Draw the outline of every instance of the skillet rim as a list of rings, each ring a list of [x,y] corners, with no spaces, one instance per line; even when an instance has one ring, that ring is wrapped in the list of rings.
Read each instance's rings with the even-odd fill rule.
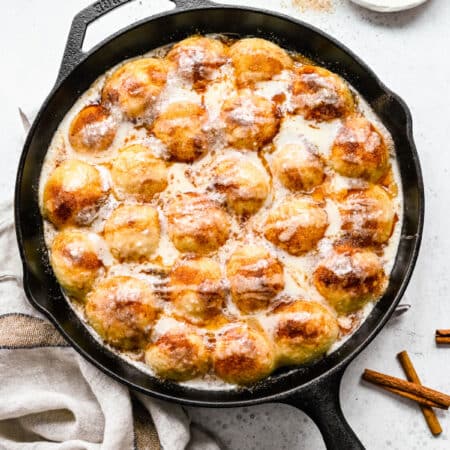
[[[31,304],[46,316],[75,350],[105,374],[139,392],[164,400],[190,406],[205,407],[228,407],[247,406],[281,400],[312,388],[335,374],[342,373],[351,361],[370,343],[386,324],[403,295],[409,283],[417,260],[423,234],[425,203],[424,183],[419,158],[415,144],[412,129],[412,117],[409,108],[401,97],[389,89],[366,63],[346,46],[330,35],[314,26],[296,18],[271,10],[242,6],[213,4],[204,6],[189,8],[176,8],[137,21],[108,36],[87,52],[81,54],[82,56],[63,76],[59,78],[41,106],[24,143],[17,171],[14,200],[14,211],[16,235],[23,268],[23,285],[27,298]],[[292,388],[250,399],[217,401],[186,399],[175,395],[170,395],[140,386],[104,366],[73,340],[60,322],[42,305],[34,298],[28,279],[29,275],[28,262],[25,254],[20,215],[22,177],[26,160],[29,154],[31,143],[41,117],[57,91],[77,67],[96,53],[101,51],[104,46],[135,28],[158,19],[185,13],[204,11],[213,9],[234,10],[240,12],[250,12],[274,17],[309,30],[333,44],[359,65],[376,84],[381,91],[399,105],[405,116],[405,133],[412,158],[413,168],[417,178],[417,190],[420,195],[417,199],[418,208],[416,216],[417,224],[413,247],[408,251],[407,265],[404,275],[394,293],[389,306],[374,325],[349,354],[318,376]],[[64,54],[61,67],[67,62]],[[111,351],[103,345],[103,350]],[[347,342],[352,342],[353,335]],[[125,360],[121,359],[126,364],[130,364]],[[199,390],[189,389],[194,392]]]

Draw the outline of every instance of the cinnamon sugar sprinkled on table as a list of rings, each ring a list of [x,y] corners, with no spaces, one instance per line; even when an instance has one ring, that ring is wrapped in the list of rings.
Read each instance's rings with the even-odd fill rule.
[[[301,11],[312,10],[324,12],[332,12],[334,4],[334,0],[291,0],[293,6]]]

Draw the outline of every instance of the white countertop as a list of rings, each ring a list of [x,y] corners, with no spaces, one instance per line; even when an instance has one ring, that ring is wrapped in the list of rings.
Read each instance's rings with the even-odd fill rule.
[[[437,328],[450,328],[450,276],[446,262],[450,260],[450,218],[448,202],[450,197],[450,146],[448,140],[450,124],[450,2],[445,0],[430,0],[423,6],[411,11],[387,15],[368,12],[343,0],[338,0],[333,13],[303,13],[291,6],[291,0],[228,0],[226,2],[278,10],[312,23],[341,41],[368,63],[388,87],[404,98],[412,112],[416,142],[421,160],[426,189],[426,219],[422,248],[417,266],[403,301],[413,304],[412,309],[402,317],[391,321],[374,341],[350,366],[345,375],[341,395],[342,410],[367,449],[450,449],[450,413],[437,411],[444,431],[438,439],[432,437],[417,406],[360,383],[360,375],[365,367],[404,377],[395,357],[400,350],[408,350],[424,384],[450,393],[450,348],[435,348],[433,331]],[[55,81],[72,16],[92,0],[17,0],[0,5],[1,69],[0,73],[1,129],[0,200],[12,198],[16,168],[24,135],[17,108],[21,106],[30,117],[36,112]],[[207,429],[215,432],[228,449],[324,449],[319,433],[309,418],[293,408],[280,405],[263,405],[257,407],[226,410],[190,409],[191,415]],[[139,0],[117,10],[91,27],[88,33],[88,43],[94,43],[117,29],[152,13],[173,7],[169,0]]]

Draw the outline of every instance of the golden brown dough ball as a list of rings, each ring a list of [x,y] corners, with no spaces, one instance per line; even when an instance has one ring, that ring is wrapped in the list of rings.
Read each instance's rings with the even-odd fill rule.
[[[264,234],[267,239],[275,245],[293,255],[300,255],[315,248],[320,239],[322,239],[328,226],[328,216],[322,205],[305,196],[291,197],[285,201],[280,205],[269,212],[266,222]]]
[[[241,312],[246,314],[255,312],[267,307],[271,301],[284,287],[284,278],[283,267],[276,257],[272,256],[264,247],[251,245],[246,245],[241,247],[233,253],[227,263],[226,269],[231,291],[232,299]]]
[[[223,245],[228,238],[229,233],[230,223],[227,213],[218,203],[206,195],[190,192],[177,195],[169,204],[167,213],[168,219],[168,229],[169,235],[175,246],[181,252],[187,253],[189,252],[201,254],[206,254],[216,250]]]
[[[219,162],[214,169],[214,184],[217,190],[225,194],[228,206],[234,210],[238,215],[248,215],[256,212],[262,206],[266,199],[269,191],[268,175],[251,162],[242,158],[234,157],[229,157]]]
[[[129,198],[143,202],[149,202],[155,194],[164,190],[167,186],[168,169],[165,162],[153,156],[150,149],[140,144],[136,144],[121,149],[112,163],[111,172],[114,192],[119,199],[125,199]]]
[[[57,234],[51,245],[50,260],[53,270],[58,281],[62,288],[70,295],[80,300],[89,292],[99,276],[104,273],[104,268],[103,263],[99,256],[95,240],[87,233],[77,230],[67,229]]]
[[[389,152],[383,138],[374,125],[362,116],[355,115],[346,119],[335,140],[332,147],[330,159],[330,163],[335,170],[342,175],[349,177],[360,177],[376,183],[386,172],[389,166]]]
[[[145,361],[155,372],[160,377],[176,381],[184,381],[204,375],[208,371],[210,363],[210,357],[209,352],[204,343],[203,338],[193,327],[179,327],[168,331],[161,336],[153,343],[149,344],[145,353]]]
[[[108,189],[103,184],[99,171],[93,166],[78,160],[67,160],[57,167],[51,174],[46,183],[43,194],[43,212],[46,218],[58,228],[69,225],[75,225],[82,226],[89,225],[94,219],[102,203],[106,198]]]
[[[388,241],[392,233],[396,218],[395,211],[391,199],[384,189],[377,185],[373,185],[366,189],[351,190],[344,201],[339,208],[342,221],[342,228],[347,235],[361,243],[366,244],[374,243],[381,244]]]
[[[378,299],[384,291],[386,284],[386,277],[379,257],[374,253],[368,250],[348,249],[342,250],[338,249],[333,254],[329,256],[319,264],[314,273],[314,282],[317,289],[320,293],[335,309],[338,313],[343,314],[354,312],[362,307],[368,302]]]
[[[293,102],[295,106],[295,112],[302,115],[308,120],[327,121],[345,116],[354,111],[354,102],[352,94],[345,82],[337,75],[323,68],[308,65],[304,65],[296,68],[292,88]]]
[[[229,145],[238,149],[258,150],[270,142],[278,132],[280,121],[279,115],[276,106],[268,100],[260,96],[251,93],[251,91],[241,91],[240,93],[225,101],[222,107],[221,116],[224,126],[226,140]]]
[[[293,68],[293,62],[289,55],[281,48],[272,42],[258,38],[248,38],[246,39],[241,39],[231,46],[230,51],[230,55],[235,71],[238,86],[243,87],[261,81],[266,81],[271,79],[284,70]]]
[[[212,137],[212,131],[208,126],[208,115],[206,110],[199,104],[184,101],[170,104],[166,110],[160,114],[154,122],[152,130],[155,136],[165,144],[170,155],[173,160],[181,162],[191,162],[203,155],[208,150]]]
[[[307,142],[302,143],[288,144],[282,147],[273,154],[274,158],[273,167],[275,173],[285,187],[293,191],[309,192],[323,182],[325,176],[324,171],[324,166],[320,158],[315,152],[313,148]]]
[[[286,365],[303,364],[311,361],[325,354],[336,340],[339,333],[338,323],[336,318],[329,309],[319,303],[311,301],[298,300],[291,303],[278,306],[269,317],[274,321],[274,340],[279,364]]]
[[[158,214],[157,210],[150,206],[144,205],[121,205],[115,209],[105,223],[104,230],[104,236],[110,248],[111,253],[118,259],[122,261],[129,261],[142,262],[149,259],[151,255],[156,249],[159,243],[160,229]]]
[[[217,317],[220,313],[225,300],[226,293],[219,264],[212,259],[204,257],[199,257],[195,258],[184,258],[175,263],[171,271],[169,285],[170,297],[174,307],[175,316],[195,324],[203,324],[212,320]]]
[[[205,87],[206,83],[214,78],[217,69],[227,62],[228,54],[228,48],[219,40],[201,36],[193,36],[179,42],[173,46],[167,55],[167,59],[175,63],[181,75],[193,83],[196,88],[201,88]]]
[[[273,345],[269,340],[263,331],[252,327],[244,323],[237,323],[232,325],[229,325],[220,331],[217,337],[215,350],[213,356],[213,364],[214,370],[218,377],[230,383],[242,385],[250,384],[266,377],[273,371],[275,364],[275,359]]]
[[[117,122],[111,115],[107,109],[100,105],[90,105],[83,108],[71,122],[69,130],[69,141],[74,150],[81,153],[92,153],[101,152],[107,150],[114,140],[118,126]]]
[[[125,350],[132,350],[144,347],[148,340],[158,312],[153,293],[151,287],[143,280],[128,276],[115,276],[102,280],[87,297],[85,313],[89,323],[106,342],[115,347]]]
[[[107,105],[118,105],[129,119],[145,118],[151,115],[151,110],[160,94],[165,86],[168,73],[172,66],[170,62],[164,59],[148,58],[141,58],[126,63],[117,69],[106,81],[102,93],[102,102]]]

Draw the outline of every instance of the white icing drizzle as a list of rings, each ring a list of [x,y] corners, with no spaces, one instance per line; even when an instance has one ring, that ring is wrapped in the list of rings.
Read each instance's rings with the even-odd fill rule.
[[[327,197],[324,207],[329,224],[324,238],[320,241],[317,249],[301,256],[293,256],[274,246],[262,236],[263,227],[270,209],[279,205],[290,193],[271,173],[274,152],[239,151],[225,146],[221,130],[220,112],[222,104],[235,93],[234,72],[229,62],[214,71],[206,90],[200,94],[192,88],[192,82],[182,74],[203,57],[199,54],[193,54],[179,62],[183,71],[170,73],[166,84],[148,120],[165,110],[172,102],[185,101],[203,105],[209,114],[206,129],[213,132],[212,150],[193,164],[171,163],[168,172],[169,186],[149,203],[158,209],[161,231],[161,237],[155,254],[161,257],[161,263],[121,264],[113,258],[102,238],[97,233],[102,233],[105,220],[120,203],[111,193],[100,209],[91,225],[86,228],[109,275],[131,275],[146,281],[164,295],[168,294],[167,272],[180,255],[168,236],[167,219],[162,206],[179,193],[195,192],[206,193],[223,206],[225,198],[222,194],[210,193],[214,186],[214,166],[222,160],[230,158],[247,159],[266,175],[271,183],[270,193],[259,211],[243,222],[231,215],[230,238],[214,255],[225,275],[225,264],[233,252],[245,243],[264,247],[283,264],[285,286],[279,297],[301,298],[325,303],[311,281],[312,273],[319,260],[333,253],[332,244],[341,235],[341,219],[337,201]],[[117,124],[117,133],[111,146],[107,151],[92,155],[76,153],[68,141],[68,130],[72,120],[84,106],[98,102],[105,79],[116,67],[102,76],[79,98],[58,127],[46,156],[40,180],[40,201],[46,180],[57,165],[63,160],[74,158],[88,162],[98,168],[105,192],[112,184],[107,165],[124,146],[140,143],[148,147],[156,157],[167,158],[167,150],[162,142],[147,133],[143,127],[135,127],[131,122],[123,121],[121,111],[114,108],[109,118],[84,130],[86,142],[106,132],[107,127]],[[340,119],[318,123],[305,120],[302,116],[287,115],[293,108],[290,87],[293,72],[283,71],[272,80],[257,83],[253,92],[269,100],[279,97],[278,106],[284,115],[279,132],[272,143],[276,151],[288,144],[306,142],[313,153],[325,159],[329,156],[331,146],[342,124]],[[383,250],[382,261],[387,275],[392,268],[401,234],[402,203],[400,178],[391,137],[372,110],[355,91],[360,111],[374,123],[391,149],[391,161],[395,181],[399,187],[399,194],[393,203],[399,218],[390,240]],[[365,180],[342,177],[326,168],[330,188],[334,191],[367,187]],[[203,378],[181,383],[186,386],[211,390],[235,389],[234,385],[226,383],[208,374]],[[298,226],[311,220],[310,213],[306,211],[286,220],[279,239],[288,241]],[[243,124],[254,124],[258,114],[250,101],[233,111],[233,119]],[[162,317],[155,325],[152,338],[156,338],[165,332],[186,325],[172,318]],[[177,218],[187,230],[195,227],[195,217],[202,204],[194,201],[186,207],[184,217]],[[353,322],[361,323],[370,312],[373,304],[369,304],[355,317],[339,318],[341,329],[350,329]],[[259,312],[255,317],[267,332],[272,333],[274,325],[273,318]],[[147,373],[153,374],[152,370],[132,355],[120,353],[121,356]],[[49,247],[57,231],[50,223],[44,222],[45,239]],[[352,269],[344,255],[334,269],[343,275]],[[225,310],[226,315],[238,317],[240,313],[228,295]],[[253,290],[259,287],[258,280],[251,277],[245,280]],[[143,56],[164,55],[168,48],[160,48]],[[168,315],[171,310],[170,303],[161,299],[160,305]],[[263,268],[267,261],[263,260],[246,270],[257,270]],[[375,132],[368,138],[375,149],[379,137]],[[349,337],[351,333],[336,342],[330,351],[334,351]],[[220,179],[223,185],[233,184],[232,170],[228,179]],[[70,303],[84,322],[83,312],[78,306]],[[356,134],[353,139],[367,141],[367,137]],[[87,222],[93,211],[83,211]],[[321,97],[328,92],[327,86],[322,86]],[[72,188],[76,190],[78,183],[75,177]]]

